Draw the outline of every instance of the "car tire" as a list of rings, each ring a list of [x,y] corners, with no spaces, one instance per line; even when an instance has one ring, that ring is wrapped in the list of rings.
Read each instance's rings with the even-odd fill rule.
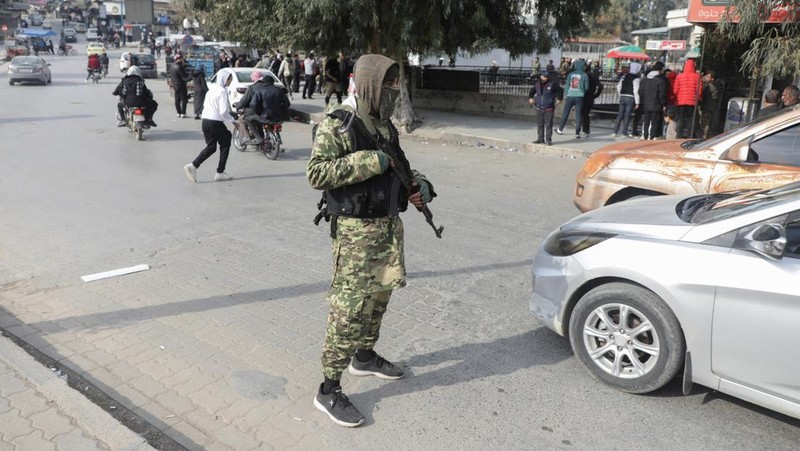
[[[14,86],[15,85],[15,81],[11,79],[9,79],[9,84],[10,86]]]
[[[652,392],[664,386],[674,378],[682,366],[685,352],[685,342],[681,328],[674,314],[659,296],[643,287],[626,283],[609,283],[592,289],[579,300],[571,315],[569,323],[569,335],[573,351],[592,376],[612,387],[625,392],[638,394]],[[621,315],[627,316],[624,320],[620,320]]]
[[[52,77],[50,77],[52,76],[48,77],[47,83],[50,84],[52,84]]]

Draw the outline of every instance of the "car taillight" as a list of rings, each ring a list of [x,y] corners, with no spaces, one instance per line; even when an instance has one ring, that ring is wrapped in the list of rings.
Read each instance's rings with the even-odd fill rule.
[[[135,115],[143,115],[143,110],[141,109],[135,109],[134,112]]]
[[[246,92],[246,88],[245,88],[239,87],[241,88],[237,88],[236,91],[241,94],[244,94]]]

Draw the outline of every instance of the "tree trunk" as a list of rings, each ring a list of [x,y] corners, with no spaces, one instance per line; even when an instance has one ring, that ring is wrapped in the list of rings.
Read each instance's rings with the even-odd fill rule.
[[[405,66],[402,60],[399,64],[400,68],[400,94],[397,100],[392,118],[392,121],[398,130],[402,130],[406,133],[410,133],[413,128],[413,124],[421,122],[415,115],[409,94],[407,83],[409,75],[405,73]]]

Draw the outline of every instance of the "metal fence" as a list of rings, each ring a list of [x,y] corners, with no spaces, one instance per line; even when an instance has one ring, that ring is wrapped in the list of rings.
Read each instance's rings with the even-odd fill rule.
[[[480,81],[479,92],[485,94],[496,94],[528,96],[530,90],[538,77],[532,78],[529,70],[504,69],[494,72],[484,67],[474,69],[480,73]],[[619,96],[616,89],[617,83],[617,79],[611,75],[604,75],[600,78],[600,82],[603,87],[602,93],[595,102],[596,105],[617,105],[619,101]],[[564,80],[559,77],[559,84],[564,85]]]

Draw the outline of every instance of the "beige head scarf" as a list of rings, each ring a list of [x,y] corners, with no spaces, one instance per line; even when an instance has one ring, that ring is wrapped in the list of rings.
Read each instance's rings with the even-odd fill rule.
[[[354,68],[354,78],[357,96],[365,105],[369,105],[370,110],[370,114],[378,115],[380,110],[380,106],[382,86],[386,73],[394,66],[399,70],[396,62],[389,58],[382,55],[371,54],[359,57]]]

